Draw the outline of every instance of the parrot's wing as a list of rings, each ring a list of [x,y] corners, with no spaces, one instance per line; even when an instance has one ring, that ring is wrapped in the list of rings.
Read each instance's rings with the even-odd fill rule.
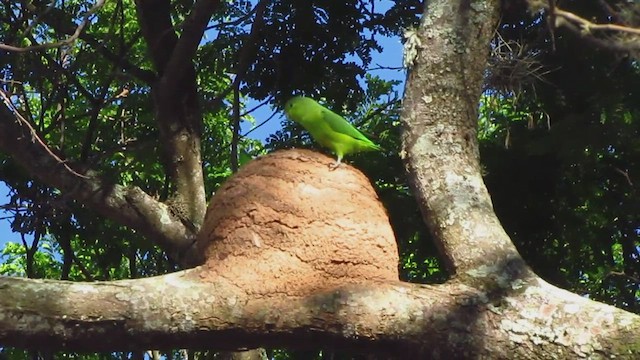
[[[323,118],[333,131],[347,135],[355,139],[360,140],[369,144],[374,145],[374,143],[366,137],[354,127],[345,119],[341,116],[325,108],[323,108],[321,112]]]

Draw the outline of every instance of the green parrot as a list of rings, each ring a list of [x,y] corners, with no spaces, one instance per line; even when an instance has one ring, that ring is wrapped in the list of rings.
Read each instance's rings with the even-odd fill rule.
[[[310,98],[300,96],[296,96],[287,101],[285,105],[285,112],[288,118],[302,125],[319,144],[333,151],[337,157],[337,162],[329,166],[334,169],[340,165],[344,155],[364,151],[368,151],[381,150],[381,148],[363,135],[344,118],[319,104],[314,100]]]

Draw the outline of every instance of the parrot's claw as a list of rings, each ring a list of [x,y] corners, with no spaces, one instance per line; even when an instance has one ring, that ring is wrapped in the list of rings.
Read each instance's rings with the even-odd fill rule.
[[[329,168],[331,172],[332,171],[338,168],[341,164],[341,158],[338,158],[336,162],[331,164],[329,164]]]

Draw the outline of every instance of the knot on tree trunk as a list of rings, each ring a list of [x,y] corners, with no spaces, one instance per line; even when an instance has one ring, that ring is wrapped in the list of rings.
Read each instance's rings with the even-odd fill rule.
[[[361,172],[346,164],[333,171],[328,168],[333,159],[313,151],[294,149],[269,154],[248,163],[223,185],[211,200],[203,226],[193,250],[204,264],[202,277],[222,276],[249,292],[267,294],[303,295],[320,288],[369,280],[398,280],[398,252],[392,229],[385,211],[369,181]]]

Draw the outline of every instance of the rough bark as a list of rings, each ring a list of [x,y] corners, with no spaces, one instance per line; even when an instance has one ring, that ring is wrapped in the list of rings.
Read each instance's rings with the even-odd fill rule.
[[[491,200],[481,175],[476,131],[478,114],[477,109],[489,52],[489,44],[498,20],[498,1],[435,0],[428,3],[418,34],[421,45],[414,66],[410,71],[403,100],[403,155],[426,222],[433,233],[451,274],[460,275],[485,264],[502,263],[507,259],[520,262],[520,256],[494,213]]]
[[[246,292],[224,277],[202,282],[202,269],[195,269],[153,278],[101,283],[79,283],[8,278],[0,278],[0,345],[47,350],[99,351],[182,348],[201,349],[234,349],[258,346],[301,348],[328,347],[391,355],[401,358],[489,358],[493,359],[604,358],[632,359],[640,356],[640,322],[637,316],[553,287],[537,279],[520,287],[508,287],[497,297],[456,282],[435,286],[370,281],[320,290],[307,296],[297,297],[276,294],[248,297]],[[256,278],[256,287],[262,279]]]
[[[196,1],[188,17],[181,26],[182,33],[179,39],[171,19],[171,2],[167,0],[136,0],[136,7],[143,35],[148,45],[148,50],[158,74],[156,82],[152,84],[152,91],[157,120],[164,157],[164,166],[175,187],[175,195],[171,202],[173,209],[187,225],[196,230],[200,228],[206,209],[201,153],[201,138],[202,116],[198,99],[195,70],[192,61],[200,41],[212,14],[218,5],[219,1],[203,0]]]

